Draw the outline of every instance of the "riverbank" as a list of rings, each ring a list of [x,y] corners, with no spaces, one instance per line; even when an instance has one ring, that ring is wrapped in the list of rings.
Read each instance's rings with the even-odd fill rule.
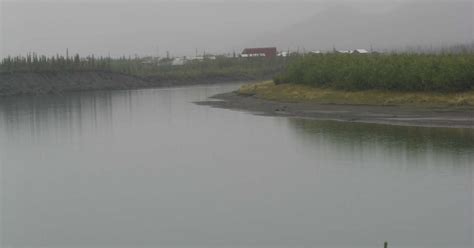
[[[147,88],[180,86],[204,84],[212,84],[228,82],[245,81],[251,81],[255,79],[243,76],[227,76],[194,78],[184,79],[173,79],[157,76],[138,77],[122,73],[103,71],[73,71],[69,72],[26,72],[0,73],[0,97],[4,96],[27,95],[61,94],[65,92],[101,90],[117,90]]]
[[[211,100],[197,103],[215,107],[248,111],[265,115],[341,121],[413,126],[466,128],[474,128],[474,92],[454,93],[429,93],[425,92],[415,93],[368,91],[350,92],[325,89],[320,89],[297,85],[276,85],[271,82],[247,85],[234,92],[220,94],[212,97],[220,101]]]
[[[382,106],[391,105],[415,107],[451,107],[455,106],[460,107],[474,107],[474,90],[458,92],[417,92],[378,90],[348,91],[328,88],[320,88],[296,84],[283,84],[277,85],[270,81],[265,82],[245,85],[238,90],[238,94],[249,95],[253,95],[258,98],[269,100],[292,102],[308,102],[324,104],[341,104],[364,105],[373,105]]]

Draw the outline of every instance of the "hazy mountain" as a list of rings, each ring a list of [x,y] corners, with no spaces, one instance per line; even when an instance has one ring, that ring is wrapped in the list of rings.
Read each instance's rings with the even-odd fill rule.
[[[281,50],[285,50],[289,47],[294,49],[298,46],[308,49],[332,49],[333,44],[341,49],[358,47],[367,48],[372,44],[377,48],[391,48],[422,44],[443,44],[464,42],[473,38],[473,15],[472,1],[461,3],[452,0],[434,4],[432,0],[321,0],[307,1],[285,0],[239,1],[235,0],[205,1],[181,1],[123,0],[111,1],[71,0],[67,1],[49,0],[0,0],[0,56],[9,54],[16,55],[32,51],[44,54],[65,53],[67,48],[73,53],[104,55],[159,55],[164,56],[168,50],[174,55],[193,55],[195,50],[216,53],[238,51],[247,46],[276,46]]]
[[[338,49],[363,48],[369,48],[371,44],[378,49],[386,49],[403,48],[410,46],[425,45],[442,46],[474,41],[474,8],[471,1],[467,2],[431,2],[407,3],[390,10],[381,12],[365,11],[377,4],[341,5],[326,6],[325,10],[304,21],[276,33],[263,35],[250,42],[249,45],[259,45],[274,44],[281,49],[292,48],[310,49],[331,50],[334,44]]]
[[[287,26],[297,23],[315,14],[314,3],[272,2],[254,2],[250,1],[236,2],[186,2],[141,0],[137,1],[126,0],[110,1],[99,0],[94,2],[81,0],[63,2],[51,0],[47,1],[8,1],[0,0],[0,32],[4,35],[0,39],[0,53],[16,55],[30,51],[47,54],[64,53],[67,47],[72,53],[108,55],[109,51],[113,55],[147,55],[160,53],[163,57],[168,50],[174,55],[193,55],[196,48],[201,54],[203,50],[210,52],[230,52],[234,49],[240,51],[244,43],[264,31],[276,32]]]

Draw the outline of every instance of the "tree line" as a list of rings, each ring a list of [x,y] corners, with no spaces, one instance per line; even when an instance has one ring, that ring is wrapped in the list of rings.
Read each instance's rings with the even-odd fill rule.
[[[13,57],[9,56],[0,60],[0,73],[8,73],[69,72],[92,71],[105,71],[121,73],[142,77],[160,77],[166,79],[189,79],[207,77],[224,77],[228,76],[243,77],[266,77],[275,75],[285,67],[290,58],[242,58],[218,56],[214,59],[208,59],[191,61],[179,66],[173,66],[170,58],[134,57],[127,57],[123,56],[118,58],[104,57],[99,57],[92,55],[82,57],[78,54],[71,56],[58,55],[54,56],[37,55],[36,53],[30,53],[25,56],[17,56]]]

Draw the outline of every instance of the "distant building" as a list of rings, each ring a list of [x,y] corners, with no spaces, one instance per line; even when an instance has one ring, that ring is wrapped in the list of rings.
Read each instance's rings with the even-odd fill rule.
[[[354,50],[339,50],[335,51],[338,53],[345,54],[366,54],[371,53],[368,50],[364,49],[356,49]]]
[[[277,56],[282,57],[288,57],[289,56],[289,52],[284,51],[279,53],[278,52]]]
[[[351,50],[337,50],[337,53],[346,54],[350,54],[351,52]]]
[[[206,55],[208,54],[204,55],[204,59],[211,60],[216,60],[217,58],[217,56],[213,55]]]
[[[246,48],[242,51],[241,56],[242,57],[261,57],[272,58],[276,56],[277,56],[277,48],[275,47],[268,47],[266,48]]]
[[[146,56],[148,57],[144,57],[140,58],[140,63],[143,64],[155,64],[157,60],[158,59],[150,56]]]
[[[371,53],[365,49],[356,49],[351,52],[354,54],[366,54]]]
[[[208,54],[201,56],[189,57],[183,56],[185,57],[177,57],[172,59],[171,61],[171,65],[176,66],[180,66],[189,63],[196,62],[200,62],[206,60],[215,60],[218,58],[214,55],[206,55]]]
[[[187,60],[183,57],[184,58],[178,57],[176,58],[174,58],[171,63],[171,65],[176,66],[184,65],[186,61]]]

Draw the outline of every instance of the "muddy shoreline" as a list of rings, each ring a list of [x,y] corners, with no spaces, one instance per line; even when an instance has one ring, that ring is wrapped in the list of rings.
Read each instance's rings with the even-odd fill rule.
[[[449,107],[441,108],[430,108],[399,106],[380,106],[358,105],[344,105],[328,104],[281,102],[260,99],[252,95],[243,95],[236,92],[214,95],[211,100],[198,102],[196,104],[228,109],[247,111],[260,115],[279,116],[320,120],[329,120],[351,122],[370,123],[409,126],[436,127],[455,128],[474,128],[474,108]]]
[[[15,96],[43,95],[50,94],[60,94],[68,92],[103,90],[114,90],[137,89],[148,88],[171,87],[212,84],[228,83],[237,82],[249,82],[257,79],[241,76],[206,77],[189,79],[170,79],[157,76],[141,77],[133,76],[121,73],[104,71],[79,71],[77,72],[47,72],[33,73],[27,72],[5,73],[0,73],[0,97]]]

